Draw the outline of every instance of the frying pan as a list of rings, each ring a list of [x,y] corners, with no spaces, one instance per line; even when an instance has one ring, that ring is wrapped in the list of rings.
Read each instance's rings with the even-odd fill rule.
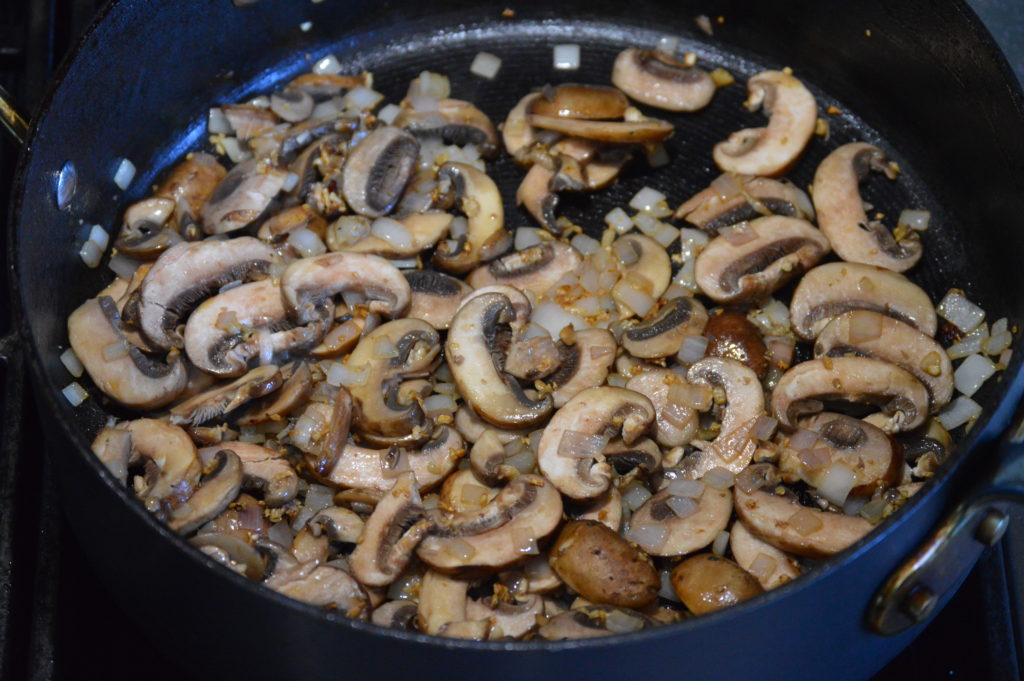
[[[606,83],[617,50],[675,34],[708,65],[725,67],[738,77],[702,115],[668,116],[679,128],[668,148],[673,163],[653,175],[640,164],[591,204],[569,202],[566,212],[597,230],[601,215],[650,183],[678,202],[713,179],[709,148],[733,130],[761,123],[741,107],[744,79],[763,68],[791,67],[814,90],[823,108],[833,103],[842,113],[830,117],[831,137],[814,140],[791,176],[805,186],[827,150],[852,139],[877,142],[905,171],[898,183],[871,182],[873,202],[892,214],[907,206],[931,209],[934,223],[925,238],[927,260],[911,275],[937,300],[951,284],[1014,327],[1024,321],[1024,238],[1024,110],[1019,87],[979,21],[962,2],[868,0],[857,3],[787,0],[770,3],[633,0],[563,0],[557,3],[344,1],[231,3],[226,0],[121,0],[106,7],[63,68],[29,130],[13,191],[8,250],[12,292],[51,437],[48,449],[70,522],[124,611],[135,614],[154,644],[202,677],[383,679],[413,673],[419,678],[574,679],[670,674],[702,679],[866,678],[893,657],[949,597],[985,544],[997,541],[1006,521],[998,508],[1021,491],[1020,431],[1013,411],[1024,387],[1018,343],[1010,367],[976,396],[986,413],[962,439],[954,457],[906,506],[861,542],[792,583],[737,607],[674,625],[609,639],[521,643],[444,641],[409,632],[386,631],[287,599],[223,569],[155,521],[87,451],[94,432],[111,415],[125,415],[95,396],[74,410],[59,394],[69,379],[59,361],[68,313],[110,279],[109,272],[84,268],[76,252],[91,224],[116,226],[124,206],[146,194],[161,169],[204,142],[204,113],[211,103],[239,101],[308,69],[311,61],[333,52],[349,70],[371,69],[378,89],[396,101],[411,78],[425,68],[450,74],[455,96],[476,101],[497,122],[529,88],[562,81]],[[582,68],[569,74],[551,69],[551,47],[561,42],[582,45]],[[471,58],[482,49],[501,56],[504,68],[493,82],[469,75]],[[119,192],[111,178],[122,157],[130,159],[141,171],[127,192]],[[505,159],[491,168],[507,196],[522,173]],[[710,37],[698,32],[692,20],[698,13],[724,17]],[[511,226],[530,223],[511,205],[505,206]]]

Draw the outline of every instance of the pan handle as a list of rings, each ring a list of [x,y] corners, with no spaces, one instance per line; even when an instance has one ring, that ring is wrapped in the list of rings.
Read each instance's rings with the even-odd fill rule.
[[[875,633],[886,636],[896,635],[929,618],[936,606],[959,586],[983,550],[996,544],[1004,534],[1009,522],[1006,506],[1013,503],[1024,503],[1024,409],[1020,409],[1014,418],[1009,429],[995,447],[995,468],[891,575],[876,593],[867,611],[866,624]]]
[[[24,117],[19,114],[18,110],[15,106],[12,98],[7,91],[0,87],[0,121],[4,130],[10,135],[13,140],[19,147],[23,146],[27,139],[29,127]]]

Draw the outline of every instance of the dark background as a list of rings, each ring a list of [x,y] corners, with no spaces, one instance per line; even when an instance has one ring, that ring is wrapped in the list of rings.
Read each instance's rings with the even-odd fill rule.
[[[48,477],[42,450],[41,424],[25,376],[19,348],[6,340],[0,340],[0,377],[4,385],[0,409],[3,418],[0,457],[0,681],[57,681],[100,678],[112,680],[144,678],[148,681],[179,681],[192,675],[154,652],[136,618],[159,617],[159,613],[126,613],[116,610],[65,523]],[[874,681],[952,679],[1019,681],[1024,675],[1020,662],[1024,644],[1018,615],[1024,612],[1024,593],[1019,582],[1024,564],[1024,514],[1016,514],[1004,542],[985,554],[954,599],[913,644],[876,677]],[[29,112],[42,97],[53,71],[102,3],[95,0],[0,0],[0,83]],[[1024,0],[969,0],[1005,51],[1019,78],[1024,78]],[[16,158],[14,146],[0,139],[0,221],[6,222],[8,194]],[[9,312],[5,307],[0,318],[0,339],[10,338]],[[822,670],[822,681],[841,678],[842,670]]]

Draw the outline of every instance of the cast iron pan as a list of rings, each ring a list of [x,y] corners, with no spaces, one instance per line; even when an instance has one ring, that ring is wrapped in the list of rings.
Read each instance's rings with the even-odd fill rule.
[[[694,678],[863,678],[878,669],[910,640],[916,631],[885,639],[868,633],[862,622],[867,601],[886,575],[935,522],[952,493],[968,483],[967,462],[981,469],[979,450],[1005,426],[1019,393],[1020,352],[1006,373],[977,396],[987,412],[938,476],[900,513],[863,541],[796,582],[739,607],[669,627],[609,640],[554,643],[467,643],[383,630],[291,601],[220,568],[154,521],[86,451],[93,433],[111,414],[126,416],[97,395],[73,411],[57,391],[70,380],[56,358],[66,345],[65,321],[71,310],[106,284],[110,272],[83,268],[76,251],[91,223],[115,226],[125,206],[147,194],[149,188],[186,150],[203,147],[205,113],[210,104],[244,100],[309,69],[311,61],[333,52],[349,72],[373,71],[375,88],[397,102],[412,78],[427,69],[450,75],[454,97],[474,101],[497,123],[524,93],[549,82],[608,83],[614,56],[628,45],[653,45],[662,34],[677,35],[705,68],[724,67],[737,78],[699,114],[647,113],[675,122],[678,131],[667,145],[671,164],[655,171],[636,161],[610,190],[563,202],[563,212],[599,237],[605,213],[647,184],[660,190],[676,205],[716,177],[710,147],[736,129],[763,125],[764,118],[743,109],[746,78],[766,68],[792,67],[815,94],[821,111],[834,104],[828,139],[815,138],[788,177],[805,187],[828,150],[848,141],[870,141],[885,149],[904,171],[897,183],[872,177],[863,192],[891,223],[904,207],[931,210],[925,260],[910,275],[937,300],[955,284],[997,318],[1021,322],[1024,285],[1016,270],[1024,252],[1017,221],[1024,212],[1024,126],[1019,89],[975,17],[961,3],[848,3],[640,2],[573,1],[550,5],[513,3],[515,18],[501,18],[505,3],[260,3],[238,9],[225,0],[183,3],[124,0],[106,8],[37,116],[12,201],[12,277],[26,339],[37,351],[32,360],[50,415],[62,424],[51,452],[72,523],[125,608],[140,615],[156,643],[204,676],[387,678],[400,663],[421,678],[581,678],[690,672]],[[512,228],[533,223],[511,201],[523,172],[504,156],[488,168],[506,195],[506,223]],[[76,167],[79,187],[68,210],[57,210],[52,196],[55,173],[70,160]],[[481,49],[502,57],[503,69],[493,82],[470,75],[469,64]],[[552,69],[553,44],[580,44],[582,67],[573,73]],[[130,158],[141,171],[127,193],[119,194],[110,179],[120,157]],[[692,18],[702,13],[726,18],[712,38],[697,31]]]

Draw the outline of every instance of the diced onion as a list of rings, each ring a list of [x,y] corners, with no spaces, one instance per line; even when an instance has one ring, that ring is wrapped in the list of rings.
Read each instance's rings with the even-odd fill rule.
[[[574,247],[583,255],[588,255],[597,251],[600,249],[600,242],[592,238],[582,234],[578,234],[571,239],[570,243]]]
[[[121,253],[116,253],[110,259],[107,266],[119,277],[130,280],[139,266],[140,262]]]
[[[337,58],[333,55],[327,55],[316,62],[312,68],[312,72],[316,74],[326,74],[331,75],[340,73],[342,67]]]
[[[818,435],[816,432],[801,428],[798,428],[789,439],[788,446],[793,449],[798,450],[808,449],[814,446],[818,439]]]
[[[623,234],[629,231],[633,226],[632,218],[620,207],[614,208],[605,215],[604,221],[617,232]]]
[[[706,352],[708,344],[708,339],[703,336],[689,336],[684,339],[682,346],[677,354],[677,359],[681,362],[688,365],[694,363],[703,358]]]
[[[967,299],[962,293],[955,290],[950,290],[936,308],[939,315],[965,332],[969,332],[975,329],[985,318],[985,311]]]
[[[679,230],[671,225],[659,221],[657,230],[650,236],[661,245],[666,248],[674,242],[678,238]]]
[[[668,528],[661,524],[640,524],[636,525],[631,525],[626,536],[627,539],[636,543],[643,549],[647,551],[657,551],[664,545],[668,535]]]
[[[618,387],[625,387],[628,381],[627,377],[620,375],[622,374],[613,373],[608,375],[606,381],[609,386]]]
[[[633,511],[638,509],[652,497],[652,493],[640,481],[632,481],[622,493],[622,500],[626,507]]]
[[[361,85],[359,85],[347,92],[343,98],[348,108],[360,111],[368,111],[373,109],[383,100],[384,95],[381,93]]]
[[[823,522],[819,515],[809,508],[802,508],[793,514],[788,520],[793,530],[802,536],[808,536],[817,532],[823,528]]]
[[[274,346],[272,337],[272,333],[266,330],[262,330],[257,334],[257,338],[259,351],[259,361],[261,366],[266,366],[272,364],[274,352]]]
[[[1012,342],[1012,335],[1010,331],[1003,331],[997,333],[993,333],[983,344],[984,352],[989,355],[998,355],[1008,348]]]
[[[846,501],[843,505],[843,512],[848,515],[858,515],[863,507],[868,503],[869,499],[866,497],[848,497]]]
[[[638,191],[631,199],[628,205],[636,210],[644,212],[648,212],[659,203],[667,201],[667,197],[662,193],[650,187],[645,186]]]
[[[665,488],[669,494],[674,496],[692,499],[700,499],[704,492],[705,484],[697,480],[691,480],[683,478],[677,478],[670,481]]]
[[[458,538],[454,538],[446,542],[446,552],[454,558],[463,561],[467,561],[476,555],[476,551],[471,544]]]
[[[327,248],[316,233],[304,227],[300,227],[291,231],[288,238],[288,243],[304,257],[312,257],[326,252]]]
[[[313,22],[309,21],[306,21],[299,24],[299,27],[302,32],[306,32],[310,31],[313,26]]]
[[[542,243],[539,229],[527,227],[520,227],[515,231],[514,246],[515,250],[522,250]]]
[[[445,75],[427,71],[423,71],[411,82],[406,95],[411,99],[420,96],[425,96],[440,100],[448,98],[451,93],[449,78]]]
[[[614,243],[613,249],[621,265],[628,266],[635,264],[639,259],[640,255],[630,242],[621,240]]]
[[[293,531],[298,532],[304,528],[308,522],[316,513],[313,509],[307,507],[301,509],[292,523],[291,528]]]
[[[278,544],[285,547],[290,547],[293,541],[294,536],[287,522],[278,522],[271,526],[267,533],[269,539]]]
[[[127,190],[136,174],[136,169],[133,163],[128,158],[122,158],[119,163],[113,177],[115,184],[122,190]]]
[[[960,359],[982,351],[989,338],[988,325],[983,323],[962,338],[959,342],[952,345],[946,350],[947,354],[950,359]]]
[[[724,199],[739,195],[743,192],[743,187],[738,177],[732,173],[723,173],[717,177],[711,182],[710,187],[719,197]]]
[[[930,211],[905,209],[901,213],[898,220],[898,227],[907,227],[916,231],[924,231],[928,229],[930,221],[931,215]]]
[[[699,411],[706,411],[711,407],[712,397],[712,390],[709,385],[684,383],[674,383],[669,387],[667,398],[669,404],[676,404]]]
[[[617,301],[623,304],[631,310],[638,316],[644,316],[653,308],[656,302],[654,298],[645,291],[638,289],[629,282],[622,280],[613,287],[613,295]]]
[[[605,624],[609,632],[617,634],[629,633],[641,630],[644,626],[644,621],[638,617],[631,615],[623,610],[612,609],[607,615],[605,619]]]
[[[729,489],[734,483],[735,479],[735,475],[727,469],[720,467],[714,467],[704,474],[702,479],[706,486],[719,490]]]
[[[72,406],[78,406],[89,396],[86,390],[76,382],[72,382],[63,388],[61,392],[62,394]]]
[[[825,448],[806,448],[798,450],[798,458],[805,469],[809,471],[819,470],[829,465],[832,461],[831,452]]]
[[[607,445],[609,439],[600,435],[590,435],[582,432],[571,430],[565,430],[561,438],[557,452],[559,456],[571,458],[593,458],[599,455]]]
[[[226,154],[233,163],[240,163],[252,156],[251,152],[242,146],[238,139],[234,137],[225,137],[221,142]]]
[[[579,68],[581,60],[580,53],[580,46],[577,44],[560,44],[553,47],[553,65],[555,69],[564,70],[575,70]]]
[[[773,339],[766,339],[771,361],[774,365],[783,368],[788,368],[792,362],[795,349],[795,341],[791,338],[777,338]]]
[[[730,533],[726,530],[722,530],[717,534],[712,546],[712,550],[715,555],[722,556],[724,555],[728,547],[730,537]]]
[[[299,177],[296,173],[290,172],[285,175],[282,186],[282,190],[286,192],[292,191],[298,183]]]
[[[824,497],[837,506],[843,507],[850,492],[856,483],[856,474],[848,467],[840,463],[833,463],[825,472],[818,486],[818,490]]]
[[[355,369],[342,362],[332,362],[326,374],[326,379],[328,383],[334,386],[358,387],[365,385],[368,378],[368,367],[365,366]]]
[[[859,512],[860,516],[872,523],[876,523],[880,521],[887,510],[888,504],[884,498],[878,498],[870,501],[861,508]]]
[[[208,132],[212,134],[231,134],[235,131],[229,123],[221,108],[217,107],[209,108],[207,128]]]
[[[1008,367],[1012,356],[1012,349],[1006,349],[1000,354],[998,363],[1000,367],[1004,369]]]
[[[661,222],[646,212],[639,212],[633,218],[633,222],[640,231],[647,236],[652,237],[659,229],[662,224]]]
[[[661,585],[658,594],[660,597],[675,602],[680,602],[678,595],[677,595],[671,582],[671,574],[669,570],[664,570],[660,572],[660,579]]]
[[[536,456],[531,449],[527,448],[522,451],[506,459],[506,464],[511,466],[523,474],[530,473],[534,469],[536,462]]]
[[[375,236],[387,242],[398,249],[407,249],[413,247],[413,237],[409,230],[400,222],[394,219],[386,217],[381,217],[374,220],[371,226],[370,233]]]
[[[492,79],[496,76],[501,66],[502,60],[495,55],[487,52],[478,52],[474,58],[470,67],[470,72],[483,78]]]
[[[774,433],[778,425],[778,421],[771,417],[761,415],[754,424],[750,432],[750,437],[754,439],[765,441],[770,440]]]
[[[766,580],[773,574],[777,567],[777,560],[774,558],[760,551],[747,569],[750,573],[760,580]]]
[[[87,267],[91,268],[95,268],[99,265],[103,251],[94,241],[86,240],[82,246],[79,252],[80,257]]]
[[[387,103],[377,114],[377,118],[388,125],[392,124],[395,119],[401,111],[401,108],[393,103]]]
[[[321,120],[335,117],[342,113],[345,107],[345,102],[340,96],[336,96],[318,103],[314,107],[310,116],[310,120]]]
[[[73,349],[69,347],[60,356],[60,360],[70,374],[76,378],[81,377],[84,371],[84,368]]]
[[[123,337],[118,340],[105,346],[102,351],[102,355],[105,361],[111,362],[126,356],[129,354],[129,344]]]
[[[730,225],[719,230],[719,235],[727,241],[734,247],[738,247],[757,239],[758,235],[748,222],[742,222],[735,225]]]
[[[587,327],[586,323],[579,317],[565,310],[554,301],[545,301],[536,306],[531,316],[531,321],[547,330],[552,337],[556,337],[567,326],[571,326],[575,329],[579,330]]]
[[[982,384],[996,372],[997,368],[987,357],[979,354],[973,354],[964,359],[954,373],[954,383],[957,390],[969,397],[976,393]]]
[[[88,240],[94,242],[99,248],[101,252],[106,250],[109,243],[109,233],[98,224],[94,224],[91,228]]]
[[[647,150],[645,148],[645,155],[648,165],[652,168],[658,168],[666,166],[670,163],[670,158],[664,144],[658,144],[653,149]]]
[[[427,398],[423,402],[422,407],[425,414],[432,418],[445,413],[449,414],[454,413],[458,406],[450,395],[435,394]]]
[[[511,531],[510,536],[514,550],[522,555],[539,555],[540,551],[538,547],[536,539],[530,529],[521,527],[517,527]]]
[[[333,505],[333,500],[334,490],[328,487],[317,484],[311,484],[308,489],[305,497],[304,506],[315,511],[320,511]]]
[[[658,40],[656,47],[658,51],[671,55],[675,55],[679,48],[679,39],[674,36],[661,36]]]

